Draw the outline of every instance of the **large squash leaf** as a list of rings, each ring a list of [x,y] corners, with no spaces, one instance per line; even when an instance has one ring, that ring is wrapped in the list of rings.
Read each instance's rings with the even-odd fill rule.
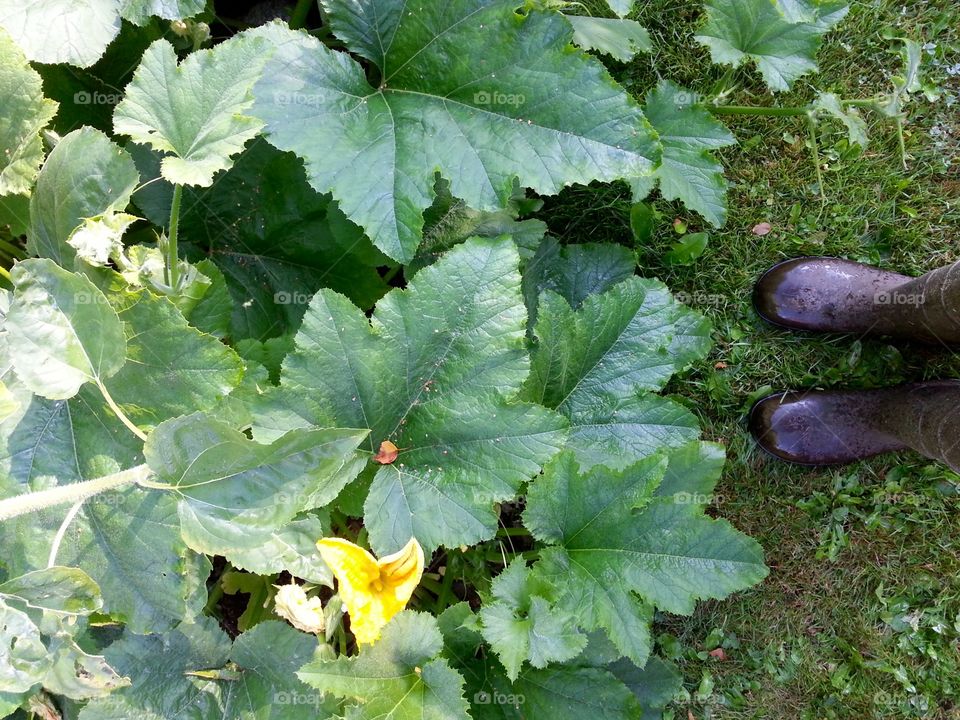
[[[0,196],[12,194],[28,195],[38,172],[45,153],[40,133],[48,124],[57,111],[57,103],[44,98],[40,75],[31,68],[22,52],[14,43],[7,32],[0,27],[0,107],[4,108],[0,120],[0,148],[4,149],[0,157]]]
[[[707,22],[695,38],[709,48],[713,62],[738,67],[748,62],[754,62],[769,88],[774,91],[788,90],[798,78],[817,70],[816,55],[821,45],[823,35],[846,15],[847,5],[841,2],[818,2],[814,0],[779,0],[779,4],[771,0],[706,0],[705,5],[707,13]]]
[[[378,467],[364,506],[364,519],[374,549],[381,555],[398,550],[414,535],[425,548],[471,544],[493,536],[497,522],[493,504],[513,498],[519,489],[563,445],[566,422],[562,417],[540,406],[508,401],[520,388],[529,370],[524,343],[525,307],[521,298],[517,251],[508,241],[473,239],[455,248],[438,262],[420,271],[405,290],[394,290],[382,299],[370,320],[344,297],[324,289],[313,298],[296,339],[296,350],[284,360],[280,389],[269,394],[255,421],[254,433],[268,441],[293,427],[328,426],[370,428],[369,449],[373,454],[386,439],[402,450],[396,462]]]
[[[50,155],[40,172],[35,190],[30,201],[30,224],[28,248],[34,254],[52,259],[64,268],[72,268],[77,251],[67,243],[69,238],[86,219],[124,210],[140,178],[132,158],[102,133],[86,126],[63,137]]]
[[[192,53],[180,65],[173,46],[167,40],[158,40],[147,49],[122,102],[114,110],[114,129],[117,134],[130,136],[134,142],[145,144],[167,154],[161,164],[162,176],[172,183],[210,187],[216,173],[232,166],[231,157],[242,150],[246,142],[258,133],[263,124],[245,113],[254,101],[250,89],[259,76],[268,51],[264,41],[252,34],[241,34],[213,48]]]
[[[98,583],[103,593],[104,610],[139,632],[168,629],[188,614],[186,600],[188,588],[183,576],[186,548],[181,539],[175,499],[163,493],[132,488],[104,493],[86,501],[69,526],[56,559],[61,564],[81,568]],[[3,380],[20,403],[20,409],[0,424],[0,495],[5,497],[103,476],[141,463],[141,442],[115,419],[97,391],[88,385],[69,401],[50,401],[35,397],[9,372]],[[64,519],[66,508],[58,507],[7,521],[0,528],[0,538],[7,551],[3,561],[12,575],[46,567],[53,539]]]
[[[170,420],[157,427],[147,440],[144,451],[147,462],[160,481],[176,492],[183,536],[189,546],[199,552],[230,557],[234,550],[252,550],[265,543],[299,512],[322,506],[332,501],[342,489],[361,469],[363,463],[356,462],[355,450],[365,438],[366,431],[331,429],[300,429],[291,431],[268,445],[253,442],[229,426],[199,413]]]
[[[316,660],[304,666],[297,675],[301,680],[325,693],[358,701],[360,705],[348,716],[356,720],[375,720],[383,718],[398,720],[418,720],[426,717],[435,720],[469,720],[468,706],[463,696],[463,678],[440,654],[443,647],[443,640],[435,619],[427,614],[404,611],[396,616],[383,630],[383,635],[372,648],[362,651],[356,658],[343,656],[335,660]]]
[[[5,28],[24,51],[29,60],[48,64],[67,63],[81,67],[88,67],[96,62],[119,32],[121,26],[117,0],[45,0],[38,2],[19,0],[0,0],[0,27]]]
[[[662,163],[653,176],[666,200],[680,200],[689,208],[698,212],[714,226],[722,226],[726,220],[727,208],[726,201],[727,183],[723,175],[723,167],[709,152],[736,143],[734,136],[704,108],[698,106],[694,94],[667,81],[663,81],[647,94],[645,109],[648,118],[658,132],[663,149]],[[643,200],[651,189],[652,179],[643,177],[635,185],[639,186],[634,197],[635,201]]]
[[[372,86],[361,65],[306,35],[276,28],[270,35],[276,49],[262,81],[257,85],[255,114],[265,122],[269,142],[304,157],[310,182],[321,192],[332,192],[347,216],[364,228],[376,245],[393,259],[406,262],[413,257],[422,236],[423,212],[432,202],[436,171],[449,180],[452,194],[478,210],[503,208],[513,193],[515,180],[542,193],[553,193],[570,184],[650,174],[658,157],[655,140],[638,106],[617,86],[597,60],[570,49],[573,29],[559,12],[530,8],[521,16],[513,0],[454,0],[442,3],[426,3],[411,12],[404,0],[329,0],[324,3],[334,32],[350,49],[373,64],[378,78]]]
[[[535,334],[539,342],[534,350],[531,374],[524,391],[524,398],[555,408],[571,420],[569,444],[584,469],[600,463],[620,469],[663,448],[681,446],[699,437],[697,418],[677,403],[652,393],[662,388],[674,373],[705,354],[711,344],[707,319],[676,302],[661,282],[632,277],[614,286],[602,294],[588,296],[576,312],[565,299],[550,290],[541,295]]]
[[[704,516],[701,506],[679,495],[656,496],[668,465],[668,459],[656,455],[618,472],[599,466],[584,474],[579,473],[573,453],[565,452],[548,465],[543,475],[531,485],[523,520],[535,538],[552,546],[542,551],[534,570],[553,580],[560,593],[558,606],[575,614],[584,630],[605,629],[616,648],[642,668],[650,651],[649,624],[652,618],[651,605],[673,613],[690,614],[699,598],[721,598],[761,581],[767,572],[759,545],[726,522]]]
[[[74,396],[85,383],[93,382],[101,384],[120,370],[126,361],[126,342],[121,321],[101,291],[89,279],[63,269],[49,259],[30,259],[17,264],[11,274],[15,295],[6,318],[5,326],[12,363],[22,381],[36,394],[54,400],[67,399]]]
[[[321,720],[331,720],[338,704],[323,699],[297,678],[294,672],[313,656],[318,646],[317,639],[278,621],[265,621],[239,636],[233,644],[213,618],[201,617],[194,623],[185,623],[165,634],[138,635],[128,631],[105,650],[104,655],[111,664],[132,679],[132,685],[90,703],[79,713],[79,720],[118,720],[132,718],[147,720],[299,720],[307,716]]]
[[[308,184],[301,161],[293,153],[281,153],[262,140],[257,140],[237,160],[236,165],[218,179],[213,187],[192,190],[184,194],[180,239],[189,257],[207,256],[222,271],[234,301],[230,336],[235,340],[249,338],[265,340],[297,329],[311,297],[323,286],[344,294],[360,307],[367,310],[390,289],[376,269],[392,263],[371,244],[359,227],[347,219],[328,195],[320,195]],[[151,219],[163,226],[169,217],[169,195],[150,204]]]
[[[99,656],[88,654],[73,639],[85,625],[86,618],[101,607],[100,591],[92,579],[79,569],[53,566],[11,579],[0,585],[0,656],[4,657],[0,669],[0,703],[22,693],[24,697],[42,686],[49,691],[74,699],[85,699],[102,696],[130,682],[121,677]]]

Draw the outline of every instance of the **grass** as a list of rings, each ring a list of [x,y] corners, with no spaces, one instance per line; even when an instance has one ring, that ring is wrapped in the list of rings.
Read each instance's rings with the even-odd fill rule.
[[[815,470],[784,465],[759,454],[744,429],[745,414],[756,397],[778,389],[822,387],[880,387],[914,380],[960,377],[960,357],[943,348],[924,348],[849,337],[817,337],[780,331],[764,325],[751,310],[750,295],[754,281],[777,260],[804,255],[832,255],[874,263],[914,275],[960,259],[960,77],[944,70],[960,63],[960,7],[948,2],[853,2],[850,17],[828,38],[820,57],[821,74],[800,80],[794,91],[776,99],[782,105],[805,105],[821,88],[848,97],[867,97],[890,88],[889,76],[899,70],[898,43],[884,38],[887,32],[937,44],[927,55],[927,73],[945,92],[940,102],[914,102],[907,136],[908,170],[901,168],[894,125],[871,115],[871,145],[864,153],[851,151],[839,127],[821,126],[826,201],[819,198],[803,119],[724,118],[741,142],[721,155],[730,181],[730,220],[722,230],[701,227],[702,221],[677,204],[655,201],[662,218],[653,243],[638,249],[643,274],[660,277],[714,320],[717,344],[712,357],[670,388],[701,416],[706,437],[727,444],[729,461],[714,510],[763,544],[772,574],[761,586],[723,601],[703,603],[692,618],[659,617],[660,651],[676,659],[684,673],[685,693],[667,711],[674,718],[960,718],[960,506],[957,476],[915,455],[889,456],[848,468]],[[723,69],[711,66],[706,51],[693,41],[700,4],[665,0],[641,4],[636,16],[653,34],[658,53],[612,69],[639,97],[662,76],[701,92],[730,84]],[[573,188],[547,203],[545,214],[553,232],[565,240],[631,243],[628,190],[620,186]],[[675,216],[712,234],[707,252],[691,267],[668,266],[663,258],[676,237],[671,225]],[[734,75],[733,105],[771,104],[756,74],[743,69]],[[770,222],[774,231],[761,238],[750,231],[759,222]]]

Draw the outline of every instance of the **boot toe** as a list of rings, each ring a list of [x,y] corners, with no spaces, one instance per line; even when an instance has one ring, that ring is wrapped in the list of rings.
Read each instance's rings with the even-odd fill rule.
[[[888,330],[882,316],[877,313],[878,299],[910,278],[851,261],[833,258],[807,257],[782,262],[770,269],[758,282],[754,291],[754,306],[760,317],[773,324],[792,329],[844,333]]]
[[[814,329],[823,323],[823,316],[832,314],[828,303],[824,302],[820,289],[822,283],[814,265],[827,260],[823,258],[799,258],[778,264],[765,273],[754,288],[754,305],[757,312],[763,319],[773,324],[794,329]]]
[[[841,395],[814,393],[778,394],[759,401],[751,411],[749,423],[751,433],[760,447],[769,454],[784,461],[806,465],[829,465],[849,463],[893,450],[904,449],[903,444],[874,429],[854,402]]]

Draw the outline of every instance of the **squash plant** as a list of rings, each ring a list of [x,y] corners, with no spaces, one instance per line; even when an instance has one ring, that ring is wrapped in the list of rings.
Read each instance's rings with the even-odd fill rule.
[[[650,48],[650,37],[635,20],[582,15],[582,7],[548,0],[321,0],[319,26],[303,29],[314,3],[298,2],[288,23],[275,19],[213,43],[203,0],[0,0],[0,198],[3,289],[0,293],[0,616],[0,709],[5,715],[81,718],[448,718],[645,717],[667,704],[680,684],[678,672],[651,652],[654,613],[691,613],[698,599],[721,598],[758,582],[767,574],[758,544],[705,511],[725,461],[722,446],[701,441],[696,415],[661,392],[671,378],[705,356],[712,342],[709,321],[676,301],[662,282],[637,276],[635,255],[622,246],[560,245],[534,216],[537,199],[573,183],[627,181],[640,201],[656,186],[717,225],[725,221],[725,180],[711,151],[736,141],[698,96],[665,80],[638,102],[613,81],[599,58],[627,59]],[[847,11],[843,4],[810,0],[708,0],[700,38],[718,64],[754,64],[775,92],[813,69],[821,36]],[[857,106],[835,98],[823,107],[853,124]],[[610,0],[610,13],[628,15],[632,2]]]

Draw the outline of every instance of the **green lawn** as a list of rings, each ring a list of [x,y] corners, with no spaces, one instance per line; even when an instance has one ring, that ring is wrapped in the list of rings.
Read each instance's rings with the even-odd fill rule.
[[[960,478],[914,455],[895,456],[843,469],[815,470],[783,465],[760,454],[745,431],[745,415],[754,398],[777,389],[823,387],[879,387],[906,381],[960,376],[960,357],[943,348],[896,346],[872,339],[803,336],[769,328],[754,315],[749,301],[753,283],[770,265],[785,258],[816,254],[837,255],[919,275],[960,257],[960,7],[950,0],[908,2],[854,2],[851,14],[824,45],[820,75],[807,77],[778,103],[803,106],[822,88],[846,97],[866,97],[890,89],[889,74],[900,70],[899,44],[884,37],[905,35],[927,44],[925,73],[944,90],[939,102],[915,101],[906,135],[908,170],[901,166],[895,129],[891,122],[870,115],[872,145],[862,153],[851,152],[839,127],[821,126],[826,201],[820,201],[803,118],[725,118],[741,143],[722,154],[732,186],[728,226],[712,233],[708,250],[693,266],[675,268],[662,261],[675,236],[671,224],[679,216],[696,230],[702,221],[676,204],[656,201],[662,216],[653,244],[639,249],[643,274],[660,277],[713,319],[717,344],[712,357],[671,388],[701,416],[707,438],[726,443],[730,460],[713,510],[763,543],[771,573],[764,585],[724,601],[703,603],[693,618],[660,617],[660,650],[680,662],[690,698],[667,711],[675,718],[960,718]],[[773,102],[755,74],[743,70],[730,76],[710,64],[705,50],[692,40],[699,10],[682,1],[647,3],[637,14],[663,52],[614,69],[614,74],[641,96],[657,80],[653,66],[665,77],[700,91],[733,89],[730,99],[736,105],[767,105]],[[630,244],[629,193],[622,187],[571,189],[546,205],[551,230],[570,242],[603,241]],[[770,222],[774,231],[761,238],[750,231],[759,222]]]

